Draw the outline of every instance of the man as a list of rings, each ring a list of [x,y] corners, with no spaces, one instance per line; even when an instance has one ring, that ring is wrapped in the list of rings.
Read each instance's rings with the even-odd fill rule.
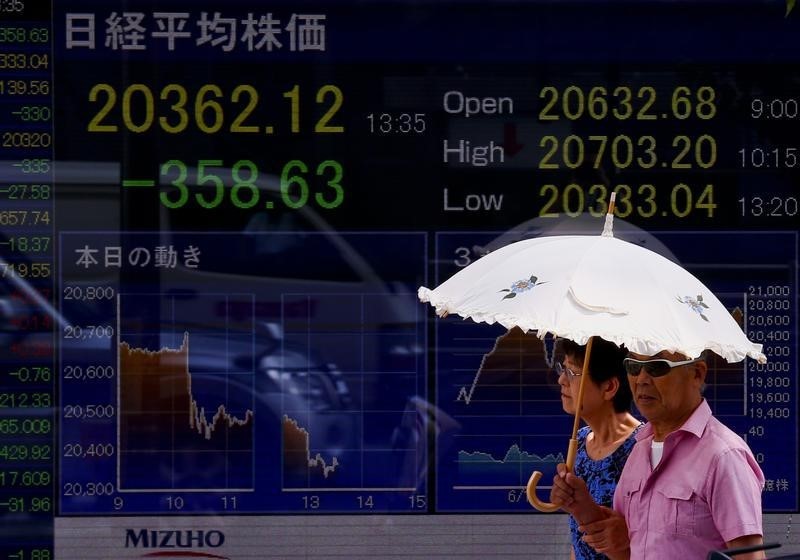
[[[559,465],[550,499],[579,520],[586,543],[613,559],[654,560],[703,560],[710,550],[762,544],[761,493],[764,482],[763,473],[743,440],[713,417],[702,392],[708,368],[703,358],[690,360],[679,354],[663,351],[651,357],[630,353],[625,364],[636,407],[649,422],[637,433],[637,441],[623,470],[614,495],[614,510],[593,504],[582,480]],[[765,558],[763,551],[736,555],[736,560],[759,560]]]

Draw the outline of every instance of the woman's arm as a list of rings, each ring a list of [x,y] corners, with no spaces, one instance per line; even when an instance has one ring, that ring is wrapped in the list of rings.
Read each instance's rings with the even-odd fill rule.
[[[565,464],[561,463],[557,465],[557,473],[554,478],[551,493],[551,502],[557,505],[566,512],[571,514],[579,524],[586,524],[603,518],[604,514],[600,510],[600,506],[595,503],[585,483],[582,479],[567,471]]]

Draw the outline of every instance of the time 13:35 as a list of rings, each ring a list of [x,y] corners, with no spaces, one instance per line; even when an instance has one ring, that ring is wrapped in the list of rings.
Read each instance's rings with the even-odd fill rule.
[[[396,113],[382,112],[380,113],[368,113],[366,117],[369,125],[369,132],[373,134],[423,134],[427,129],[427,117],[426,113],[412,113],[406,112]]]

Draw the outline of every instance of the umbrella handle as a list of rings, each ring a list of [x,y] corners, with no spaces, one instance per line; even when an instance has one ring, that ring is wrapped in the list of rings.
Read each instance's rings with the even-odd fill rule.
[[[586,380],[589,376],[589,365],[594,336],[589,338],[586,346],[582,372],[578,395],[576,401],[576,409],[572,435],[569,442],[567,456],[565,465],[567,472],[573,472],[577,453],[578,443],[577,436],[579,429],[583,397]],[[552,512],[560,508],[555,504],[540,501],[536,495],[536,486],[543,473],[538,471],[534,471],[529,480],[526,490],[529,503],[535,508],[543,512]],[[609,216],[614,217],[611,213],[613,210],[614,196],[612,196],[610,205]]]
[[[529,479],[526,490],[528,502],[536,509],[542,512],[555,512],[561,507],[552,503],[540,501],[536,494],[536,488],[542,475],[541,471],[534,471]],[[577,450],[578,442],[576,438],[571,438],[569,443],[566,462],[566,467],[569,472],[573,472]]]

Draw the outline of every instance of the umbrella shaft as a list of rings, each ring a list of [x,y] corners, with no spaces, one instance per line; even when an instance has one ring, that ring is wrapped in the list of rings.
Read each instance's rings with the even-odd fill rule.
[[[582,374],[581,376],[577,398],[575,404],[576,408],[573,429],[571,439],[575,440],[580,426],[582,403],[584,392],[585,383],[589,375],[589,364],[594,337],[590,337],[588,341],[583,362]]]

